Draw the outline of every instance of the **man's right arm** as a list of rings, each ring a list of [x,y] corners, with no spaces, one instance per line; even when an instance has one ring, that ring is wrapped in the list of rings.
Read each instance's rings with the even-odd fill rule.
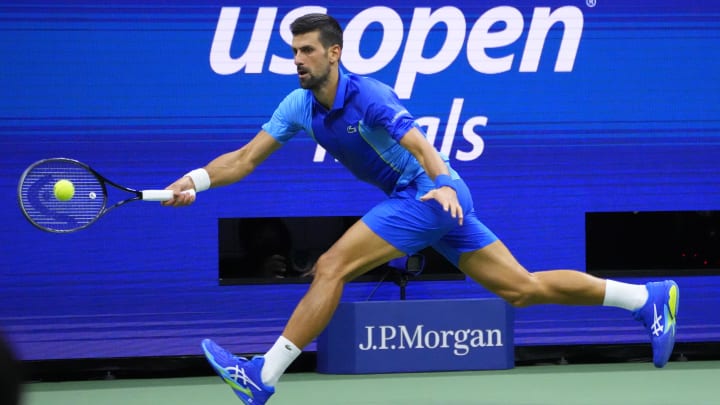
[[[283,145],[262,129],[251,141],[239,149],[219,156],[213,160],[201,170],[206,171],[209,178],[209,186],[216,187],[232,184],[239,181],[248,175],[271,154]],[[185,175],[166,188],[174,190],[174,199],[162,203],[167,206],[182,206],[190,204],[195,200],[195,195],[191,193],[183,193],[183,191],[193,189],[197,190],[199,185],[195,184],[190,176]]]

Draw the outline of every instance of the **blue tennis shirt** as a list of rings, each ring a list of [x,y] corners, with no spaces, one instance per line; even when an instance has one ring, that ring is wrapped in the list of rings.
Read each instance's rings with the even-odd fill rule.
[[[403,106],[392,88],[374,79],[347,73],[340,70],[339,81],[334,104],[330,111],[318,102],[310,90],[296,89],[281,102],[270,119],[262,128],[281,143],[285,143],[302,129],[330,154],[360,179],[378,187],[388,195],[398,186],[406,185],[424,170],[412,154],[399,144],[399,140],[412,128],[417,126],[414,118]]]

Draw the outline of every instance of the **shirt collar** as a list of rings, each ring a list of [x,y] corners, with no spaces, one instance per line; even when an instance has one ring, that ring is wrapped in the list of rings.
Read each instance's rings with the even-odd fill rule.
[[[334,102],[332,109],[335,110],[344,108],[348,79],[347,75],[342,68],[338,67],[338,85]]]
[[[338,84],[334,101],[332,108],[330,111],[335,110],[339,110],[344,108],[346,94],[348,82],[348,76],[343,69],[339,67],[338,78]],[[323,106],[319,103],[315,97],[312,97],[313,103],[325,110]]]

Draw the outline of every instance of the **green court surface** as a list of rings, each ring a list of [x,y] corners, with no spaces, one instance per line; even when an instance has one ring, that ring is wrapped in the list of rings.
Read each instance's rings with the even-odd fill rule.
[[[471,404],[547,404],[551,405],[570,404],[688,404],[699,405],[720,403],[720,361],[692,361],[687,362],[673,362],[663,369],[655,369],[650,363],[634,363],[525,366],[503,371],[454,372],[369,375],[326,375],[311,373],[287,374],[280,382],[277,393],[268,404],[334,404],[411,404],[415,405],[432,404],[452,405]],[[189,378],[57,382],[59,383],[31,383],[24,387],[23,405],[91,405],[210,404],[240,404],[231,391],[218,377],[193,377]]]

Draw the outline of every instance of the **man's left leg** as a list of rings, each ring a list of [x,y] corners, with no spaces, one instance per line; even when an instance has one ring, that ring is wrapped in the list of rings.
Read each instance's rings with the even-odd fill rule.
[[[601,279],[580,271],[570,270],[553,270],[530,273],[523,266],[519,264],[502,242],[498,240],[479,250],[462,254],[459,261],[459,266],[462,271],[479,283],[514,305],[520,307],[538,304],[593,305],[615,306],[632,311],[634,317],[644,324],[650,336],[653,349],[653,360],[656,367],[663,367],[667,362],[672,352],[675,338],[675,323],[679,300],[679,289],[675,281],[652,282],[642,286]]]

